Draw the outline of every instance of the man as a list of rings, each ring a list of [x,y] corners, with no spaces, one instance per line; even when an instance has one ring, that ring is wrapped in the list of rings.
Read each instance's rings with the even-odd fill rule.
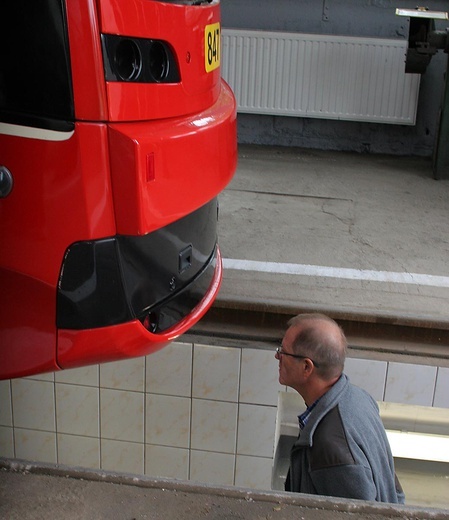
[[[395,473],[392,455],[376,402],[363,390],[352,385],[343,372],[347,343],[343,332],[335,321],[323,314],[301,314],[290,320],[281,347],[276,350],[276,358],[279,362],[279,382],[296,390],[304,400],[308,410],[299,416],[300,434],[291,451],[290,467],[285,486],[287,491],[393,503],[403,503],[405,497]]]

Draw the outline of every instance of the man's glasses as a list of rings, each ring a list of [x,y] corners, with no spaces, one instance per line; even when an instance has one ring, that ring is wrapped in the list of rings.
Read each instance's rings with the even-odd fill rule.
[[[310,359],[314,365],[315,367],[319,368],[319,364],[318,364],[312,359],[308,356],[297,355],[288,353],[283,351],[282,347],[277,347],[276,350],[276,354],[279,356],[284,355],[299,359]]]

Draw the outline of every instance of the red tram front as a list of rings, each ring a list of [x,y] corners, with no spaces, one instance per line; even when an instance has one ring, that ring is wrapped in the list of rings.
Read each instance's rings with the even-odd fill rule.
[[[217,241],[217,196],[232,178],[236,164],[236,115],[234,95],[220,77],[220,1],[164,0],[17,0],[0,4],[0,379],[16,377],[143,355],[156,351],[186,331],[205,314],[216,296],[221,282],[221,261]]]

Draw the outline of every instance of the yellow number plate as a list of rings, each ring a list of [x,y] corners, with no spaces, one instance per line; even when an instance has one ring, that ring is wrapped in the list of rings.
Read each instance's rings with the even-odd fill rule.
[[[220,66],[220,46],[221,40],[220,27],[220,23],[216,23],[205,26],[205,69],[207,73],[212,71]]]

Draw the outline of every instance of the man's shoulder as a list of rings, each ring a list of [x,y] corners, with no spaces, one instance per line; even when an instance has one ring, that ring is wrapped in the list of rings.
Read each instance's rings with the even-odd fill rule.
[[[348,383],[338,402],[340,410],[345,419],[347,414],[352,417],[361,415],[363,417],[372,413],[378,416],[379,409],[377,403],[371,395],[363,389],[348,382]]]
[[[363,389],[351,383],[351,382],[344,372],[336,384],[328,391],[329,399],[329,404],[332,409],[335,404],[339,404],[341,409],[341,407],[348,406],[354,409],[372,408],[374,410],[378,410],[378,405],[371,395]]]
[[[312,470],[340,465],[348,465],[355,464],[354,458],[349,446],[342,419],[338,405],[337,405],[326,414],[319,423],[316,428],[313,437],[313,443],[310,452],[310,464]]]

